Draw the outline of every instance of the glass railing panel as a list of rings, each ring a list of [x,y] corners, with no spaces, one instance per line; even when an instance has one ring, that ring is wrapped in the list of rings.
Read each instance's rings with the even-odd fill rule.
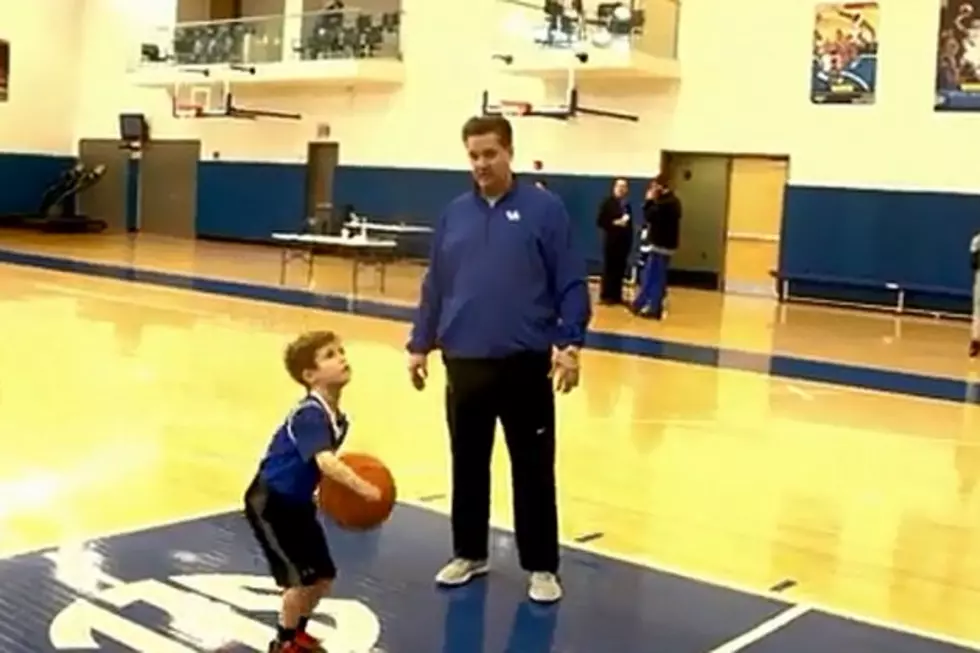
[[[300,18],[298,38],[294,38],[292,42],[299,59],[308,60],[367,58],[401,59],[401,38],[402,12],[394,8],[387,11],[381,8],[363,9],[357,7],[342,10],[324,11],[304,13]]]
[[[679,8],[675,0],[647,0],[630,3],[570,3],[549,1],[542,3],[524,0],[496,0],[497,21],[494,54],[518,56],[543,49],[585,52],[595,49],[641,52],[653,56],[669,59],[676,59]]]
[[[139,38],[138,68],[233,64],[246,65],[293,61],[375,58],[401,59],[402,11],[352,9],[328,10],[289,15],[253,17],[230,20],[190,22],[152,27]]]

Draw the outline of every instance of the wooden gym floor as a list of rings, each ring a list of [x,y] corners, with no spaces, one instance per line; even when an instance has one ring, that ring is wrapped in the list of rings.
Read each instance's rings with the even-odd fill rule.
[[[583,387],[559,401],[562,537],[575,551],[563,572],[574,591],[560,609],[588,624],[621,614],[591,601],[629,595],[634,607],[617,606],[640,621],[670,610],[672,589],[643,594],[656,568],[683,571],[683,578],[718,580],[782,602],[775,612],[742,622],[730,636],[703,632],[725,621],[711,593],[688,606],[698,619],[696,644],[677,633],[682,616],[642,636],[665,637],[671,651],[809,650],[943,651],[980,649],[980,598],[980,406],[957,391],[971,392],[971,369],[963,358],[964,326],[807,308],[778,309],[767,302],[677,291],[665,324],[636,321],[618,311],[599,309],[596,329],[638,335],[586,353]],[[0,558],[89,539],[117,555],[118,576],[125,576],[160,552],[175,559],[197,549],[215,554],[245,536],[216,516],[189,531],[149,530],[139,545],[105,535],[234,510],[266,439],[298,394],[280,367],[281,346],[299,330],[326,327],[345,333],[356,377],[344,401],[354,420],[351,448],[376,453],[393,466],[406,504],[384,536],[393,543],[376,556],[390,566],[401,550],[426,561],[370,607],[394,637],[398,616],[434,602],[430,582],[440,556],[448,554],[444,521],[427,522],[448,509],[447,460],[438,363],[432,389],[417,394],[403,377],[404,322],[280,303],[267,289],[278,280],[278,253],[273,249],[162,240],[44,236],[0,233],[0,262],[18,259],[10,251],[48,254],[27,266],[0,264],[0,434]],[[57,622],[65,601],[32,594],[25,581],[40,568],[38,559],[26,554],[0,565],[0,578],[11,601],[40,606],[31,618]],[[206,293],[182,289],[174,276],[145,283],[106,278],[117,275],[80,266],[76,275],[44,268],[72,268],[68,258],[194,275]],[[0,612],[0,632],[13,652],[60,650],[57,637],[41,640],[10,612]],[[867,637],[849,634],[842,619],[816,634],[802,625],[812,612],[853,615],[887,624]],[[780,354],[798,366],[795,376],[730,364],[726,349]],[[498,446],[494,466],[494,521],[505,528],[510,522],[506,452]],[[344,263],[327,260],[317,268],[317,291],[344,292],[350,272]],[[419,272],[406,267],[391,271],[386,301],[410,301]],[[386,640],[384,651],[473,653],[442,634],[411,649]],[[836,384],[808,380],[807,356],[837,362]],[[909,391],[879,392],[876,378],[888,371],[859,366],[905,370]],[[247,282],[257,299],[224,296],[203,277]],[[387,567],[349,591],[365,598],[394,571]],[[902,634],[916,629],[959,640],[960,649]],[[156,640],[139,648],[104,644],[104,650],[187,651],[215,648],[168,648]],[[651,650],[637,631],[623,638],[621,653]],[[687,343],[722,352],[710,361],[683,353]],[[942,387],[939,400],[916,397],[922,384]],[[644,345],[654,339],[681,347],[674,354]],[[154,621],[135,612],[125,617],[143,625]],[[233,566],[253,554],[226,553]],[[494,556],[513,545],[501,535]],[[540,644],[506,651],[547,652]],[[487,652],[503,650],[487,633]],[[776,631],[793,633],[793,641],[779,641]],[[488,632],[499,625],[490,609]],[[614,558],[640,566],[615,567]],[[570,643],[562,651],[590,650]]]
[[[960,379],[973,379],[980,367],[965,357],[969,326],[964,323],[801,305],[781,306],[773,300],[683,289],[672,291],[669,320],[658,323],[634,317],[624,310],[597,307],[593,328],[601,331],[634,335],[747,352],[772,353]],[[279,284],[279,248],[153,237],[49,235],[7,230],[0,231],[0,248],[101,263],[128,265],[143,269],[266,285]],[[416,300],[423,268],[415,264],[389,265],[384,293],[380,291],[377,278],[370,269],[362,272],[359,296],[389,303],[412,305]],[[313,287],[316,292],[342,294],[350,293],[350,263],[342,258],[317,257]],[[286,286],[306,289],[305,267],[299,261],[291,263]]]

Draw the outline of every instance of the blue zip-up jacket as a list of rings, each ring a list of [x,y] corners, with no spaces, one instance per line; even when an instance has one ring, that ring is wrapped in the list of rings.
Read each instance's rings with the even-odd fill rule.
[[[421,297],[408,346],[410,353],[426,353],[440,348],[446,356],[457,358],[498,358],[525,351],[549,352],[552,346],[583,345],[591,313],[585,259],[573,246],[570,219],[560,199],[550,192],[515,181],[510,191],[492,205],[474,191],[459,196],[446,207],[434,231],[429,266],[422,284]]]

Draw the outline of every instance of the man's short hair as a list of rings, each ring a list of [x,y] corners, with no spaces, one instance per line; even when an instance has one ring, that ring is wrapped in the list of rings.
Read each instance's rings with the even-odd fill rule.
[[[504,116],[474,116],[465,123],[462,129],[462,140],[465,142],[469,137],[491,134],[497,135],[499,142],[506,148],[511,148],[513,140],[513,130],[509,121]]]

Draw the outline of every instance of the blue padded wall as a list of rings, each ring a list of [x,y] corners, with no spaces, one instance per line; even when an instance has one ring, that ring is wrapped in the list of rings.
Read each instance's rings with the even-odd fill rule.
[[[934,288],[968,293],[973,285],[967,249],[972,236],[980,230],[980,196],[953,193],[870,190],[800,186],[788,186],[786,194],[780,256],[780,270],[783,274],[823,276],[881,284],[891,282],[924,289],[926,295]],[[823,284],[822,290],[814,287],[808,292],[805,284],[798,284],[796,292],[836,296],[859,291],[830,288],[834,284]]]
[[[56,181],[60,174],[67,170],[74,162],[74,157],[36,154],[0,153],[0,215],[5,214],[31,213],[37,210],[44,192]]]

